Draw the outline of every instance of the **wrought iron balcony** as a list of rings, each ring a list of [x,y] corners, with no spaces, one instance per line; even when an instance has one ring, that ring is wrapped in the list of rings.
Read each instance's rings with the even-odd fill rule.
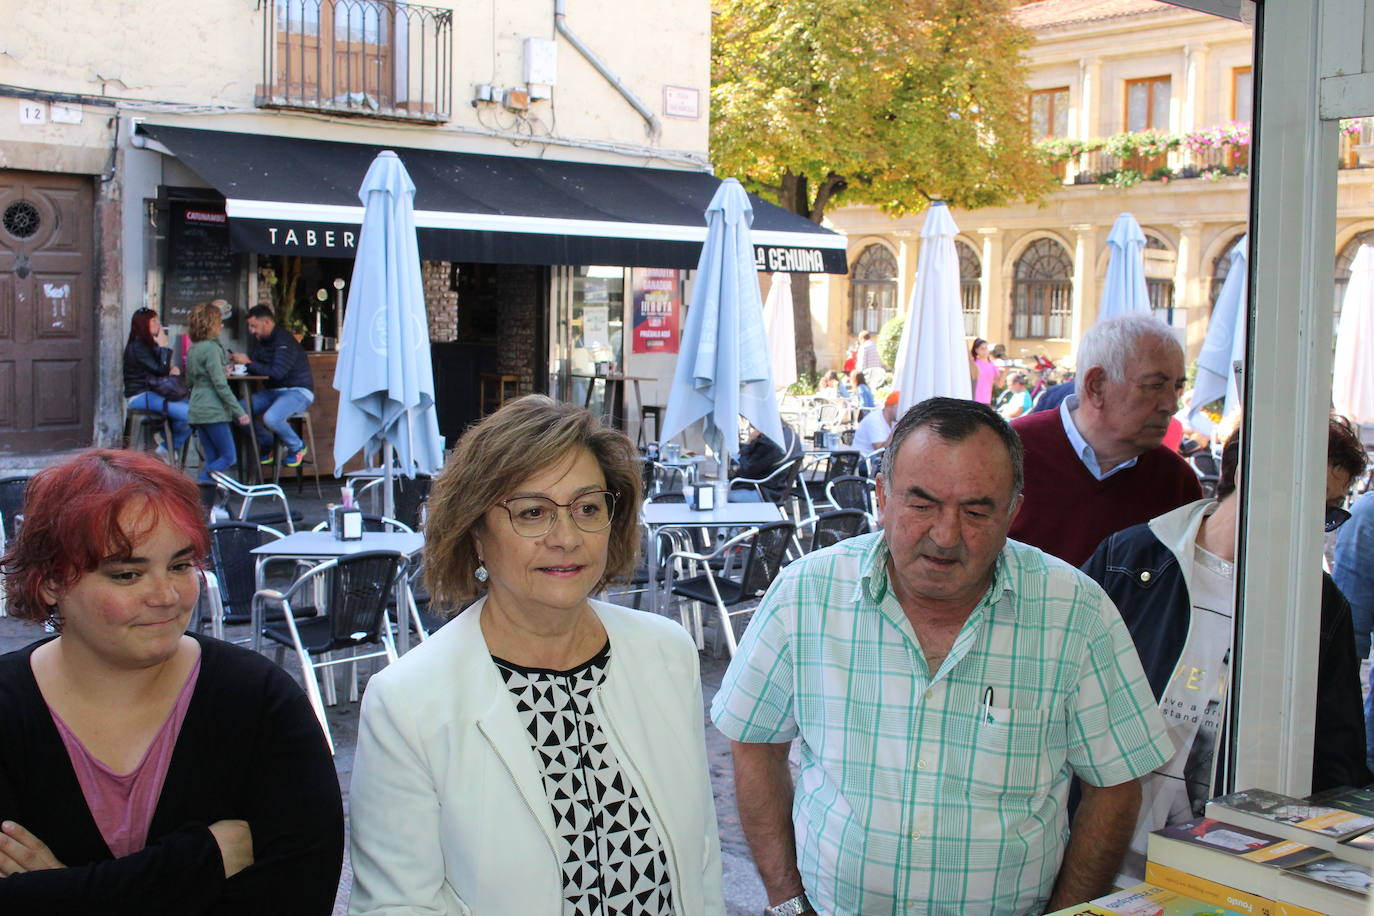
[[[263,72],[256,99],[258,107],[298,109],[362,116],[439,122],[448,120],[451,110],[452,10],[417,5],[397,0],[263,0]]]

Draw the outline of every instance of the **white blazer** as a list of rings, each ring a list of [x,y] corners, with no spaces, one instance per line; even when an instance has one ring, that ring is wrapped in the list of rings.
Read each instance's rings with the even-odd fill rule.
[[[395,663],[372,677],[365,692],[350,792],[351,850],[354,878],[350,906],[352,916],[459,914],[481,916],[557,916],[563,909],[562,861],[565,845],[557,833],[528,734],[490,654],[480,628],[483,599]],[[704,718],[698,659],[693,641],[677,623],[655,615],[595,601],[590,602],[609,635],[611,654],[604,682],[591,699],[600,724],[662,839],[671,876],[676,912],[682,916],[724,913],[718,833],[705,753]]]

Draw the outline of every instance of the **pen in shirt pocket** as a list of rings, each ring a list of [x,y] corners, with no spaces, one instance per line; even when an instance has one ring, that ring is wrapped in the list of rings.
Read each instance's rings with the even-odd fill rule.
[[[995,694],[992,686],[986,686],[983,696],[983,708],[984,714],[988,723],[993,723],[995,719],[992,712],[992,708]]]

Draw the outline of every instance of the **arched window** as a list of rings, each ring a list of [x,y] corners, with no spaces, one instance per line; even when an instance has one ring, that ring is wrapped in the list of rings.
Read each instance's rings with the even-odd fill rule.
[[[896,315],[897,275],[897,264],[894,256],[884,245],[872,244],[865,248],[856,259],[850,286],[851,296],[851,330],[855,335],[864,330],[878,332],[884,324]]]
[[[1223,286],[1231,265],[1231,254],[1235,245],[1245,233],[1240,233],[1225,244],[1221,251],[1213,261],[1209,297],[1209,307],[1208,314],[1210,315],[1215,306],[1219,294]]]
[[[1342,248],[1336,259],[1335,270],[1335,295],[1333,328],[1339,328],[1345,294],[1351,274],[1351,268],[1361,245],[1374,245],[1374,230],[1366,230],[1353,238]]]
[[[1182,311],[1174,308],[1174,285],[1173,278],[1177,261],[1175,253],[1161,237],[1148,230],[1145,234],[1144,264],[1147,289],[1152,315],[1169,326],[1187,326]]]
[[[1012,339],[1068,338],[1071,332],[1072,310],[1072,260],[1063,246],[1053,239],[1044,238],[1031,243],[1017,260],[1014,271]]]
[[[979,328],[981,292],[981,264],[978,255],[971,246],[957,239],[955,243],[959,266],[961,303],[966,337],[977,337]]]

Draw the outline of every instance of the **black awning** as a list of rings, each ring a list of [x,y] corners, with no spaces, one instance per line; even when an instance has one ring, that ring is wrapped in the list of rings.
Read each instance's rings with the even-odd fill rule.
[[[709,173],[428,150],[141,124],[137,131],[159,144],[225,196],[233,244],[242,251],[351,258],[363,214],[357,191],[371,162],[382,148],[395,148],[416,186],[415,212],[420,252],[425,259],[463,262],[696,268],[705,234],[704,212],[721,181]],[[760,271],[846,273],[845,237],[751,195],[754,210],[753,239]]]

